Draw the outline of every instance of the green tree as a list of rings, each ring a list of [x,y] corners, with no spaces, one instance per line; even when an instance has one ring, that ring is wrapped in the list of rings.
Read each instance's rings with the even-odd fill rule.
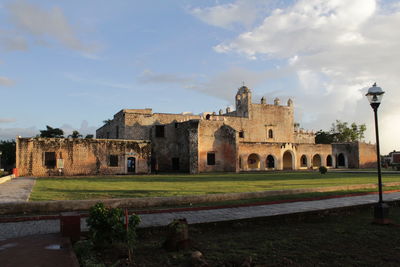
[[[0,155],[1,165],[0,163],[1,167],[2,168],[6,170],[10,170],[15,167],[16,159],[16,144],[15,140],[4,140],[0,141],[0,150],[2,153],[1,157]]]
[[[47,125],[46,128],[46,130],[40,130],[40,137],[51,138],[63,138],[64,133],[62,129],[58,128],[53,128]]]
[[[364,138],[364,133],[366,130],[366,124],[357,125],[354,121],[350,126],[347,122],[343,122],[337,119],[336,122],[332,124],[330,131],[323,131],[321,130],[316,133],[316,140],[315,138],[317,144],[327,144],[335,142],[349,142],[362,141]]]
[[[92,134],[88,134],[84,137],[87,139],[93,139],[94,137],[94,135]]]
[[[74,130],[71,135],[68,135],[69,138],[82,138],[83,136],[76,130]]]

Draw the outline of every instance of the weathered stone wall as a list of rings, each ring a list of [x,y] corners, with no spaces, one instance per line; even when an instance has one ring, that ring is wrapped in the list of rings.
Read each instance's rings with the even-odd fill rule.
[[[333,151],[334,156],[335,154],[336,163],[336,167],[349,168],[359,168],[359,154],[358,143],[334,143],[333,145],[332,143]],[[345,165],[341,165],[340,163],[340,159],[339,158],[341,154],[344,156],[345,160]]]
[[[199,162],[198,163],[200,172],[212,172],[217,171],[232,172],[236,171],[237,160],[236,151],[236,138],[237,134],[234,128],[227,125],[222,121],[205,120],[200,121],[198,139]],[[207,153],[214,153],[215,157],[215,164],[211,165],[207,163]]]
[[[373,144],[369,144],[362,142],[358,142],[359,165],[359,168],[375,168],[377,167],[376,160],[377,162],[377,157],[376,146]]]
[[[127,161],[128,157],[134,157],[136,160],[136,166],[135,173],[146,173],[150,172],[150,164],[151,146],[149,141],[121,140],[88,139],[56,138],[17,138],[17,149],[16,153],[17,159],[17,166],[20,176],[39,176],[68,175],[88,175],[111,174],[122,174],[127,173]],[[54,152],[57,162],[56,166],[50,168],[45,165],[45,152]],[[118,166],[110,167],[110,155],[116,155],[118,158]]]

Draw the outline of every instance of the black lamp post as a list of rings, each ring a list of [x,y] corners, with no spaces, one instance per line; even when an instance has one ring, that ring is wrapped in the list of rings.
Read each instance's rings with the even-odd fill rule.
[[[380,223],[384,223],[387,221],[389,210],[389,208],[387,204],[383,202],[382,195],[382,185],[380,155],[379,135],[378,126],[378,122],[377,111],[383,97],[384,91],[374,83],[374,84],[368,91],[366,95],[374,112],[375,125],[376,141],[377,159],[378,177],[379,197],[379,201],[374,209],[374,217],[376,222]]]

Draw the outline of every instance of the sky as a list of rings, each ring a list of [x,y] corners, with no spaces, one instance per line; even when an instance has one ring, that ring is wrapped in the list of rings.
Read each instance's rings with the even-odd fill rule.
[[[381,150],[383,154],[400,149],[400,140],[397,135],[400,130],[400,30],[400,1],[347,0],[234,0],[230,1],[160,0],[89,0],[85,1],[71,0],[0,0],[0,140],[34,136],[47,126],[62,128],[68,136],[74,129],[83,134],[94,134],[104,121],[122,109],[152,108],[154,112],[172,113],[191,112],[195,114],[233,107],[236,91],[243,83],[251,89],[254,102],[259,102],[263,95],[270,104],[277,96],[284,104],[289,97],[293,99],[295,108],[295,119],[305,130],[329,130],[335,120],[367,124],[366,141],[375,143],[373,112],[365,96],[366,91],[375,81],[385,92],[379,111],[379,123]]]

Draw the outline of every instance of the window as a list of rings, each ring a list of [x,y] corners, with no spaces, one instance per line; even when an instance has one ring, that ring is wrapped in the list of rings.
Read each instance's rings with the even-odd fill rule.
[[[215,153],[213,152],[208,152],[207,155],[207,165],[215,165]]]
[[[55,168],[56,166],[56,156],[55,152],[45,152],[44,155],[44,161],[45,167],[50,168]]]
[[[116,139],[120,138],[119,137],[119,126],[116,126]]]
[[[206,120],[210,120],[211,116],[212,115],[208,114],[206,116]]]
[[[239,134],[239,138],[244,138],[244,131],[240,131]]]
[[[268,138],[273,138],[273,132],[271,128],[268,132]]]
[[[118,167],[118,155],[110,155],[109,158],[109,166],[112,167]]]
[[[165,129],[164,125],[156,125],[155,128],[156,126],[155,131],[155,136],[158,137],[162,138],[165,137]]]

